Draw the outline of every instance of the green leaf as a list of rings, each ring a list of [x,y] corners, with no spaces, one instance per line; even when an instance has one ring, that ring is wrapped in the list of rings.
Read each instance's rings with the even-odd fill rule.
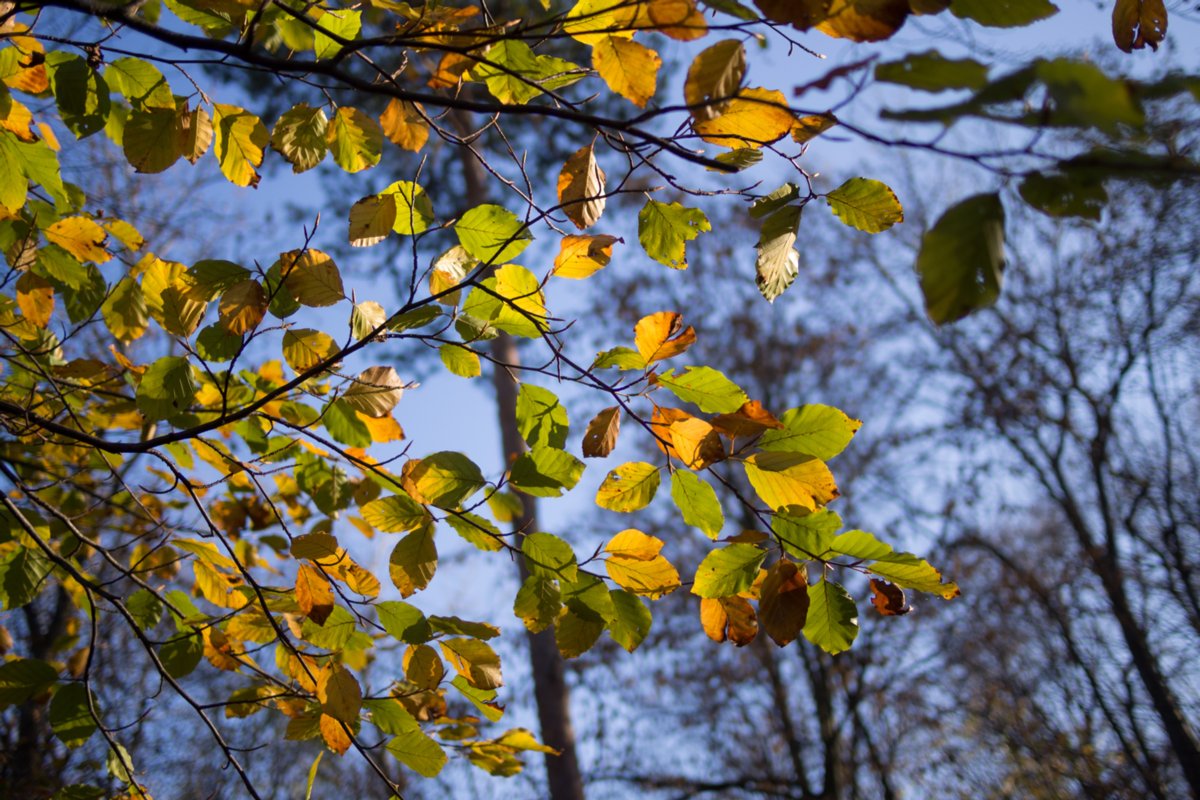
[[[434,220],[435,216],[431,201],[423,186],[409,181],[399,181],[389,185],[379,196],[390,196],[394,200],[396,211],[392,229],[397,233],[403,235],[413,235],[425,231]]]
[[[1048,0],[951,0],[950,9],[958,17],[971,19],[982,25],[994,27],[1023,27],[1058,13],[1058,8]]]
[[[503,715],[504,707],[495,702],[496,690],[482,690],[470,685],[460,674],[451,681],[451,685],[455,688],[483,714],[485,718],[492,722],[498,721]]]
[[[216,363],[227,362],[233,359],[241,349],[243,344],[243,336],[231,334],[224,326],[215,323],[200,330],[196,338],[196,351],[203,360]]]
[[[636,350],[625,347],[619,347],[598,353],[591,366],[595,369],[616,368],[623,371],[628,370],[644,370],[647,366],[644,357]]]
[[[694,239],[702,232],[711,231],[711,226],[705,214],[700,209],[686,208],[678,203],[665,204],[650,199],[639,214],[639,240],[649,257],[674,269],[687,269],[686,243]]]
[[[519,265],[508,264],[497,269],[492,277],[486,279],[466,297],[462,310],[465,315],[490,322],[497,329],[518,336],[529,338],[540,338],[547,327],[547,313],[539,280],[532,272]]]
[[[1137,128],[1144,124],[1145,116],[1126,81],[1108,76],[1095,64],[1063,58],[1035,63],[1035,74],[1045,85],[1053,107],[1051,121],[1058,125],[1093,127],[1114,134],[1123,126]]]
[[[375,604],[380,622],[388,634],[399,641],[411,644],[419,644],[429,641],[433,635],[432,629],[424,614],[416,607],[401,601],[384,601]]]
[[[87,742],[97,728],[89,707],[89,691],[84,683],[66,683],[59,687],[51,701],[49,711],[49,719],[51,727],[56,737],[70,748],[78,747]]]
[[[441,507],[456,508],[477,491],[484,486],[485,481],[479,467],[466,456],[456,452],[442,451],[422,458],[407,474],[425,502]]]
[[[651,629],[652,617],[650,610],[642,599],[623,589],[610,590],[614,611],[613,615],[608,621],[608,628],[612,639],[628,652],[633,652],[645,639]]]
[[[373,441],[370,431],[367,426],[356,414],[354,409],[343,399],[338,399],[326,404],[321,413],[321,422],[334,440],[349,447],[368,448]]]
[[[834,407],[818,404],[810,404],[787,410],[780,419],[785,429],[765,431],[758,444],[763,450],[802,453],[824,460],[829,460],[843,451],[863,423],[859,420],[853,419]]]
[[[141,59],[130,57],[123,57],[110,62],[105,69],[104,76],[108,86],[125,97],[135,109],[164,109],[172,112],[176,111],[176,104],[171,87],[157,67]]]
[[[463,248],[474,258],[486,264],[506,264],[523,252],[533,237],[516,215],[501,206],[484,204],[473,208],[464,213],[455,225],[455,231]]]
[[[481,373],[481,362],[479,356],[472,350],[464,345],[452,344],[444,344],[439,347],[439,356],[444,366],[454,375],[467,379],[478,377]]]
[[[562,608],[561,593],[555,580],[545,575],[530,575],[523,583],[516,596],[513,609],[514,615],[521,619],[530,632],[539,633],[552,625]]]
[[[119,341],[127,343],[139,338],[146,330],[149,320],[148,308],[140,285],[132,278],[127,276],[117,283],[101,307],[102,314],[110,331]]]
[[[956,321],[979,309],[994,304],[1000,295],[1004,261],[1004,210],[998,193],[974,195],[947,210],[923,237],[916,265],[928,315],[935,324],[941,325]]]
[[[684,368],[684,372],[676,375],[674,368],[654,377],[653,382],[665,388],[681,400],[695,404],[703,411],[710,413],[733,413],[742,407],[749,399],[746,393],[719,371],[709,367],[688,366]]]
[[[127,161],[138,173],[155,174],[163,172],[176,163],[183,153],[180,146],[182,131],[180,116],[174,109],[151,108],[147,110],[133,109],[126,120],[122,141],[123,151]]]
[[[848,180],[838,188],[826,195],[826,199],[834,214],[847,225],[868,233],[879,233],[903,221],[904,217],[901,205],[893,190],[885,184],[876,180],[859,177]]]
[[[33,659],[16,658],[0,664],[0,709],[16,704],[20,704],[33,697],[46,691],[57,681],[58,671],[55,667],[45,661]]]
[[[772,528],[786,552],[799,559],[808,560],[820,557],[828,551],[833,543],[835,535],[843,524],[839,515],[826,509],[802,516],[779,513],[774,516]]]
[[[848,650],[858,634],[858,612],[854,601],[841,585],[822,579],[820,583],[808,586],[809,602],[808,614],[803,633],[808,640],[832,655]]]
[[[893,553],[892,546],[881,541],[871,533],[859,530],[853,530],[841,534],[835,537],[829,547],[833,552],[861,560],[873,560],[884,558]]]
[[[434,540],[434,526],[428,525],[420,529],[408,534],[401,539],[393,550],[389,560],[389,574],[393,583],[400,592],[402,597],[406,598],[427,587],[436,570],[438,555]]]
[[[199,633],[190,628],[186,628],[184,632],[162,645],[159,650],[159,658],[166,672],[174,678],[181,678],[191,673],[198,666],[203,654],[203,640]]]
[[[799,253],[795,247],[801,212],[801,207],[785,206],[764,221],[757,246],[756,273],[756,284],[764,298],[772,302],[791,286],[798,274],[799,266]]]
[[[196,395],[197,387],[192,375],[192,367],[185,357],[166,356],[155,361],[142,377],[136,392],[136,403],[139,410],[150,420],[165,420],[187,411]]]
[[[93,69],[82,57],[58,51],[46,54],[46,68],[63,124],[80,140],[104,129],[110,109],[109,87],[103,77]]]
[[[465,512],[448,516],[446,520],[454,531],[466,541],[482,551],[489,552],[494,552],[503,548],[503,541],[500,530],[488,520],[475,514]]]
[[[30,548],[18,545],[15,549],[8,553],[0,561],[0,605],[7,611],[22,607],[33,601],[43,588],[45,579],[53,569],[53,564],[39,552]]]
[[[605,620],[580,615],[576,609],[569,608],[555,620],[555,638],[559,651],[563,658],[575,658],[590,650],[599,639],[606,627]]]
[[[486,54],[487,62],[471,67],[471,79],[485,82],[490,93],[500,102],[506,104],[523,104],[542,94],[578,81],[587,73],[576,64],[550,56],[535,54],[528,44],[515,39],[502,39],[489,49]]]
[[[548,533],[533,533],[524,538],[521,549],[525,559],[526,566],[531,574],[553,579],[561,579],[574,582],[578,576],[576,556],[570,545],[560,538]]]
[[[909,553],[893,553],[882,558],[869,566],[869,571],[897,585],[915,590],[939,595],[946,599],[951,599],[958,596],[960,592],[956,584],[943,582],[941,573],[927,561]]]
[[[1019,194],[1030,206],[1053,218],[1076,217],[1100,221],[1102,212],[1109,198],[1103,183],[1085,176],[1075,176],[1068,174],[1031,173],[1025,177],[1019,186]]]
[[[569,431],[569,419],[565,408],[554,393],[544,388],[528,383],[521,383],[516,403],[516,421],[521,435],[531,447],[543,445],[561,449],[565,448]]]
[[[286,159],[292,166],[294,173],[302,173],[317,166],[325,157],[327,150],[328,119],[323,109],[310,107],[307,103],[299,103],[283,113],[276,122],[270,138],[270,145]]]
[[[430,521],[430,516],[424,507],[411,498],[408,494],[393,488],[395,494],[368,502],[361,510],[364,520],[377,530],[390,533],[406,532],[418,529]]]
[[[383,133],[378,123],[370,116],[359,109],[344,106],[338,109],[326,132],[327,143],[335,161],[347,173],[357,173],[377,165],[382,155]]]
[[[685,523],[698,528],[711,539],[717,539],[724,526],[724,513],[713,487],[693,472],[683,469],[678,469],[672,472],[672,498],[681,513]]]
[[[705,557],[697,569],[691,592],[701,597],[716,598],[732,596],[749,589],[757,577],[760,568],[766,556],[766,552],[756,546],[748,544],[731,544],[723,548],[712,551]]]
[[[164,607],[160,600],[152,593],[146,589],[139,589],[126,599],[125,605],[137,626],[144,632],[148,632],[154,628],[162,617]]]
[[[401,705],[397,704],[395,713],[399,719],[401,714],[408,719],[398,723],[402,730],[386,745],[386,749],[402,763],[422,776],[429,778],[436,777],[448,761],[447,756],[439,744],[422,731],[416,720]]]
[[[564,490],[569,491],[577,484],[585,468],[584,464],[567,451],[552,446],[534,446],[529,452],[521,455],[513,464],[510,475],[510,482],[513,488],[530,495],[541,497],[560,497]]]
[[[314,51],[318,59],[334,58],[345,46],[336,39],[352,42],[358,38],[361,28],[361,11],[345,9],[343,10],[324,10],[316,21],[319,30],[314,32]]]
[[[596,502],[600,507],[619,512],[627,513],[639,510],[647,506],[653,499],[657,491],[660,481],[658,468],[651,464],[643,462],[630,462],[620,466],[608,474],[597,491]]]
[[[901,60],[877,64],[874,73],[876,80],[906,86],[910,88],[931,92],[968,89],[978,91],[987,84],[988,67],[972,59],[948,59],[933,49],[920,53],[911,54]]]

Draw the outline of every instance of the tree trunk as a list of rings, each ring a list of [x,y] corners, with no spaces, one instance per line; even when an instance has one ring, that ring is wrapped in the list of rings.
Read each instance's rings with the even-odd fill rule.
[[[583,800],[584,794],[570,712],[569,688],[565,683],[563,661],[557,647],[552,628],[539,633],[528,635],[531,666],[542,741],[560,752],[559,756],[546,755],[545,760],[550,800]],[[506,333],[491,341],[491,354],[497,363],[493,367],[493,380],[499,416],[498,420],[506,467],[525,451],[525,444],[516,423],[517,382],[511,373],[501,365],[519,365],[520,359],[515,341]],[[470,152],[464,149],[462,163],[467,200],[472,207],[489,201],[484,169]],[[538,530],[536,498],[521,494],[523,510],[513,529],[533,533]],[[471,128],[461,116],[455,116],[455,122],[461,135],[466,135]],[[523,561],[519,561],[521,579],[528,577]]]

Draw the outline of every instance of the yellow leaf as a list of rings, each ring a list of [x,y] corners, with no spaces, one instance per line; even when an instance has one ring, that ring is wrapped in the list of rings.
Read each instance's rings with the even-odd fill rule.
[[[45,279],[31,272],[22,272],[16,283],[16,301],[26,319],[38,328],[47,328],[55,305],[53,285]]]
[[[337,343],[327,334],[311,329],[295,329],[285,332],[282,345],[284,358],[296,373],[303,373],[335,355],[339,349]]]
[[[555,260],[552,274],[558,277],[572,279],[584,279],[605,267],[611,260],[613,246],[622,239],[609,235],[588,236],[584,235],[568,235],[563,238],[558,255]]]
[[[620,408],[612,407],[603,410],[589,423],[583,441],[582,449],[584,457],[607,457],[615,447],[620,429]]]
[[[345,298],[344,288],[339,270],[331,257],[319,250],[309,249],[301,251],[294,250],[280,255],[281,272],[288,290],[299,303],[312,307],[323,307],[333,305]]]
[[[203,107],[199,107],[189,112],[185,103],[180,112],[180,118],[178,130],[179,140],[179,152],[191,163],[196,163],[211,147],[214,137],[213,121],[207,111]]]
[[[567,14],[563,26],[563,31],[581,43],[594,46],[599,42],[611,37],[632,38],[640,10],[640,0],[580,0]]]
[[[804,144],[838,124],[837,118],[831,113],[808,115],[797,119],[791,130],[792,139],[800,144]]]
[[[656,52],[638,43],[626,39],[609,36],[602,39],[593,46],[593,65],[610,89],[628,99],[639,107],[644,107],[655,94],[657,77],[662,61]]]
[[[688,41],[700,38],[707,34],[707,23],[703,14],[696,6],[695,0],[648,0],[646,9],[650,20],[657,31],[677,40]]]
[[[668,428],[671,443],[679,458],[691,470],[699,470],[725,458],[726,454],[718,434],[712,425],[706,421],[689,415],[688,418],[671,422]]]
[[[380,117],[380,123],[384,134],[391,141],[403,149],[416,152],[423,148],[429,137],[429,126],[422,114],[421,106],[398,98],[393,98]]]
[[[375,366],[363,371],[354,379],[350,387],[342,396],[342,400],[356,411],[374,417],[382,417],[389,414],[401,398],[405,384],[399,376],[395,369],[391,367]]]
[[[664,311],[645,316],[635,325],[635,344],[647,365],[683,353],[697,340],[693,327],[682,328],[683,316],[675,312]]]
[[[232,334],[237,335],[245,334],[257,327],[264,317],[268,306],[268,298],[261,284],[254,280],[244,280],[226,290],[219,304],[219,320],[221,325]]]
[[[653,465],[645,462],[631,462],[619,466],[606,477],[597,491],[596,502],[600,507],[619,512],[633,512],[647,506],[656,493],[660,482],[659,470]]]
[[[296,601],[302,613],[318,625],[323,625],[333,610],[334,602],[331,585],[319,569],[306,563],[299,565],[295,586]]]
[[[421,689],[430,690],[436,690],[445,674],[445,667],[441,658],[433,648],[428,645],[411,645],[406,651],[402,663],[406,679]]]
[[[44,62],[45,49],[41,42],[32,36],[12,35],[6,32],[6,42],[20,54],[18,62],[19,71],[4,78],[4,83],[10,87],[34,95],[39,95],[48,91],[50,87],[48,75]],[[26,26],[18,25],[11,30],[26,30]]]
[[[741,91],[729,104],[724,112],[712,119],[695,121],[692,126],[704,141],[733,149],[758,148],[776,141],[789,133],[796,124],[796,118],[788,108],[786,99],[780,91],[760,88],[749,88]]]
[[[603,213],[606,204],[605,191],[605,174],[596,161],[593,145],[587,145],[574,153],[565,163],[559,175],[557,188],[559,201],[568,217],[579,229],[585,229],[595,224]]]
[[[331,750],[339,755],[343,755],[351,745],[351,741],[342,722],[326,714],[322,714],[319,721],[319,729],[323,740]]]
[[[99,224],[85,217],[76,216],[62,219],[48,226],[44,232],[48,240],[62,247],[81,261],[91,261],[99,264],[107,262],[111,256],[104,246],[108,234]]]
[[[392,230],[397,216],[396,196],[392,194],[381,194],[364,197],[353,204],[349,216],[349,243],[355,247],[368,247],[382,242]]]
[[[213,151],[223,173],[229,181],[238,186],[257,186],[260,177],[255,168],[262,164],[264,148],[268,145],[270,138],[269,132],[258,117],[239,107],[215,103],[213,107],[214,114],[215,144]]]
[[[605,547],[605,551],[613,557],[646,561],[652,560],[658,556],[665,544],[661,540],[635,529],[627,529],[620,532],[611,539]]]
[[[0,120],[0,127],[11,132],[20,140],[26,142],[36,142],[37,136],[32,129],[33,121],[32,113],[25,105],[10,97],[8,101],[9,106],[4,118]]]
[[[823,506],[840,495],[833,476],[823,461],[804,454],[787,452],[759,452],[746,459],[744,465],[747,477],[761,499],[775,510],[785,510],[793,506],[798,506],[811,512]]]
[[[196,588],[205,599],[217,606],[236,609],[244,607],[249,601],[242,593],[233,591],[235,587],[242,585],[241,579],[234,575],[220,571],[203,560],[195,560],[193,564]]]
[[[399,423],[390,415],[385,415],[378,417],[372,417],[357,411],[356,416],[367,428],[372,438],[375,443],[383,443],[403,440],[405,435]]]
[[[837,38],[846,38],[859,42],[881,41],[890,37],[902,26],[911,10],[910,0],[832,0],[826,18],[815,27],[822,32]]]

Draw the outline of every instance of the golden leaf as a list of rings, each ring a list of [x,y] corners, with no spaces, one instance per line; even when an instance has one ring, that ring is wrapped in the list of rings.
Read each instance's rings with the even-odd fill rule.
[[[663,62],[656,52],[636,42],[608,35],[593,46],[593,65],[610,89],[628,99],[639,107],[644,107],[655,94],[658,72]]]

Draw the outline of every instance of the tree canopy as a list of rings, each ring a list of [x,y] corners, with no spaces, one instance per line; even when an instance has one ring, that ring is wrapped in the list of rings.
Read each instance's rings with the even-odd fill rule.
[[[467,3],[65,0],[0,4],[0,242],[8,267],[0,300],[0,474],[0,605],[26,611],[29,645],[0,664],[0,705],[39,710],[61,746],[101,748],[90,781],[62,789],[58,797],[151,796],[154,768],[134,761],[121,741],[142,723],[107,711],[131,693],[175,695],[256,798],[236,720],[273,715],[272,736],[361,753],[386,792],[402,792],[385,755],[418,775],[435,776],[454,752],[495,776],[520,771],[523,752],[549,750],[529,731],[502,725],[504,680],[493,623],[429,613],[420,598],[438,573],[439,541],[451,535],[528,571],[516,595],[494,598],[533,631],[552,629],[563,657],[581,656],[606,635],[631,652],[648,636],[654,601],[680,589],[695,595],[699,624],[713,641],[745,645],[761,633],[777,645],[850,650],[863,614],[905,615],[908,590],[953,599],[959,588],[926,560],[841,520],[833,461],[863,424],[837,408],[792,398],[770,409],[726,374],[687,358],[698,338],[724,336],[717,321],[689,319],[686,309],[645,308],[635,327],[596,355],[580,355],[579,328],[547,300],[552,282],[583,281],[621,259],[686,271],[690,249],[741,216],[762,233],[748,274],[766,302],[782,301],[801,273],[802,213],[830,213],[856,233],[879,235],[905,220],[899,197],[879,179],[854,176],[827,190],[818,182],[815,143],[835,133],[977,164],[1018,189],[973,195],[943,211],[924,236],[915,266],[929,320],[947,325],[999,299],[1005,267],[1005,205],[1015,198],[1050,216],[1100,217],[1112,177],[1163,183],[1198,174],[1195,162],[1147,136],[1146,104],[1200,99],[1196,76],[1164,72],[1144,81],[1112,76],[1094,63],[1049,57],[1011,69],[931,51],[884,63],[871,56],[816,73],[802,86],[760,86],[753,70],[758,42],[784,43],[809,60],[809,31],[862,43],[890,38],[913,16],[950,15],[978,28],[1026,26],[1057,12],[1050,0],[580,0],[545,0],[516,9]],[[95,202],[97,177],[70,164],[88,144],[140,175],[216,168],[230,185],[270,193],[273,169],[335,169],[356,177],[354,197],[331,198],[320,223],[297,224],[290,250],[210,254],[183,264],[142,234],[145,221]],[[520,382],[513,414],[527,450],[491,472],[480,455],[438,449],[436,432],[402,429],[407,364],[433,350],[448,373],[468,381],[488,370],[510,370]],[[512,528],[524,497],[559,498],[579,485],[589,459],[608,459],[595,500],[611,529],[597,552],[580,552],[569,533]],[[713,541],[694,574],[679,574],[669,541],[634,529],[625,517],[655,502],[674,504],[680,521]],[[1160,45],[1168,23],[1162,0],[1117,0],[1112,16],[1115,45],[1126,52]],[[96,672],[97,636],[111,625],[136,646],[148,672],[145,685],[110,685]],[[844,113],[868,78],[952,100],[891,110],[867,124]],[[396,267],[356,286],[337,265],[345,247],[386,250]],[[550,173],[527,166],[541,124],[568,155]],[[603,411],[574,426],[559,386],[603,397]],[[526,364],[496,363],[484,344],[502,335],[526,342]],[[629,431],[658,447],[653,461],[610,459]],[[379,536],[389,542],[386,576],[356,555],[359,544]],[[217,702],[199,699],[199,678],[225,672],[233,688]],[[983,147],[955,132],[979,124],[1008,138]],[[483,203],[468,192],[469,170],[480,170],[494,193]],[[422,182],[429,159],[458,167],[437,185]],[[406,172],[376,181],[372,168],[401,153]],[[869,578],[869,597],[853,597],[844,584],[855,573]],[[667,51],[686,53],[681,81],[670,78]]]

